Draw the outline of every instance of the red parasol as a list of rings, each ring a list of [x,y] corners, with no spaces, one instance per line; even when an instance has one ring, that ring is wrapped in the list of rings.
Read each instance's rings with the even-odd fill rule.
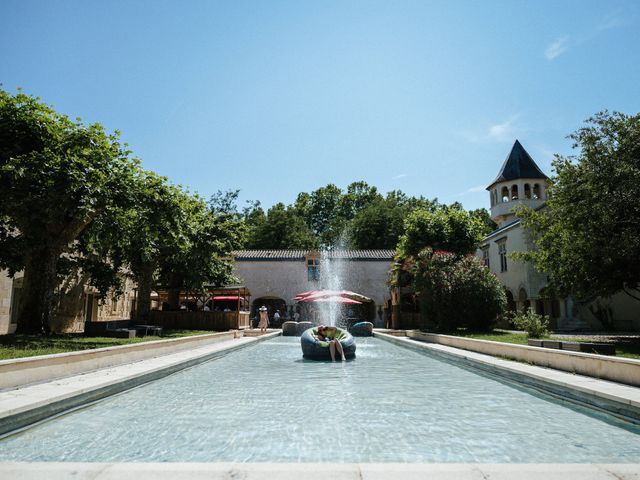
[[[337,295],[321,297],[308,297],[298,300],[301,302],[317,303],[326,302],[330,302],[346,304],[354,305],[357,304],[361,304],[362,302],[345,297]]]

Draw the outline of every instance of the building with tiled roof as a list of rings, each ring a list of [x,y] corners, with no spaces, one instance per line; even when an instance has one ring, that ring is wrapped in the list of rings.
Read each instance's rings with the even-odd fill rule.
[[[333,249],[322,252],[311,250],[241,250],[232,252],[235,261],[234,274],[252,293],[252,312],[264,304],[272,311],[276,309],[290,316],[297,302],[292,299],[300,293],[312,290],[327,289],[337,289],[334,277],[338,271],[342,281],[338,289],[356,292],[372,299],[367,319],[383,327],[387,304],[390,299],[389,287],[387,283],[389,270],[395,254],[394,250],[365,250]]]
[[[312,250],[239,250],[232,253],[236,261],[257,260],[269,260],[273,259],[284,260],[298,260],[303,259],[313,252],[318,253]],[[360,250],[335,249],[326,251],[327,257],[331,259],[360,260],[392,260],[395,254],[395,250],[384,250],[380,249]]]
[[[548,178],[517,139],[493,181],[487,188],[490,194],[491,218],[498,223],[498,228],[483,239],[475,255],[482,259],[504,286],[510,309],[524,310],[530,307],[538,313],[550,316],[552,328],[562,330],[601,330],[607,328],[598,317],[603,311],[608,316],[610,325],[615,325],[618,330],[640,330],[640,320],[633,302],[622,293],[607,299],[600,298],[577,302],[572,297],[558,298],[545,294],[548,281],[545,273],[536,270],[530,262],[519,261],[510,256],[514,252],[524,252],[533,247],[529,234],[515,215],[514,208],[522,206],[534,209],[544,209],[547,198]]]

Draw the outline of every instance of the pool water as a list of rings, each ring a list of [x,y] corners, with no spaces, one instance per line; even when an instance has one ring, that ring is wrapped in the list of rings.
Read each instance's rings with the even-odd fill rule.
[[[272,339],[102,401],[0,440],[0,461],[157,462],[465,462],[496,463],[624,463],[640,461],[640,428],[589,410],[565,404],[528,389],[491,378],[429,356],[373,338],[357,339],[357,359],[344,363],[303,361],[298,337],[281,337]]]

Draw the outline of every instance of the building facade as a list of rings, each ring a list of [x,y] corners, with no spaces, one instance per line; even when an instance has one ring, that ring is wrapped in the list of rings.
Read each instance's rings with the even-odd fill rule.
[[[294,297],[298,294],[306,291],[323,289],[346,290],[355,292],[370,298],[375,306],[375,316],[371,319],[378,325],[383,326],[386,306],[390,296],[388,284],[388,274],[395,252],[391,250],[333,250],[322,254],[318,251],[302,250],[245,250],[234,252],[235,264],[234,275],[251,291],[252,301],[252,313],[263,303],[283,305],[289,313],[295,304]]]
[[[547,275],[536,270],[531,263],[515,260],[508,254],[529,251],[535,247],[530,236],[514,213],[514,209],[522,205],[536,210],[544,208],[547,197],[548,179],[517,139],[497,175],[487,189],[490,195],[491,217],[499,227],[483,239],[476,253],[498,278],[504,287],[510,310],[521,310],[531,307],[538,313],[550,316],[552,328],[560,330],[640,330],[640,305],[622,293],[606,298],[589,299],[579,302],[570,297],[556,298],[546,295]]]
[[[80,277],[68,278],[61,286],[58,293],[56,313],[51,328],[53,332],[64,333],[83,332],[85,322],[129,319],[135,300],[135,290],[133,282],[129,278],[124,279],[124,292],[121,296],[109,295],[101,300],[96,290],[87,286],[86,280]],[[22,273],[18,273],[14,278],[9,277],[7,271],[0,271],[0,335],[14,333],[17,325],[16,311],[22,288]]]

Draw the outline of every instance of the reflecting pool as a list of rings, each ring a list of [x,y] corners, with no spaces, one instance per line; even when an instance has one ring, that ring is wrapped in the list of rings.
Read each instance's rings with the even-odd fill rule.
[[[303,361],[298,337],[279,337],[241,350],[99,402],[0,440],[0,460],[119,462],[141,461],[178,462],[357,462],[610,463],[637,462],[640,457],[640,428],[592,411],[561,402],[523,387],[497,380],[441,360],[373,338],[358,338],[357,359],[344,363]]]

